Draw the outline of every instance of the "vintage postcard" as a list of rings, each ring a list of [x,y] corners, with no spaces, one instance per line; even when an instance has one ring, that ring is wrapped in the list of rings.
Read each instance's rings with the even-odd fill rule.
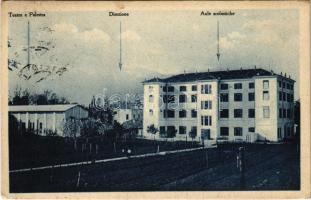
[[[310,55],[309,2],[216,2],[187,2],[50,2],[30,1],[25,2],[3,2],[2,7],[1,99],[2,195],[6,198],[41,198],[166,199],[245,198],[310,198]]]

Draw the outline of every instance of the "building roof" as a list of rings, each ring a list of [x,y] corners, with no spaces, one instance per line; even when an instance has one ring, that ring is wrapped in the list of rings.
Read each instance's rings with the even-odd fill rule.
[[[77,104],[59,104],[57,105],[10,105],[9,108],[9,112],[63,112],[68,110],[76,106],[80,106]]]
[[[259,69],[253,68],[255,69],[243,69],[237,70],[215,71],[202,72],[190,73],[185,73],[176,75],[161,79],[159,78],[155,78],[148,80],[147,80],[142,83],[159,82],[190,82],[204,80],[211,80],[216,79],[220,80],[239,79],[244,79],[251,78],[257,76],[276,76],[274,75],[281,76],[276,74],[272,71],[271,72],[263,69]],[[293,80],[289,78],[285,78],[288,79],[293,81]]]

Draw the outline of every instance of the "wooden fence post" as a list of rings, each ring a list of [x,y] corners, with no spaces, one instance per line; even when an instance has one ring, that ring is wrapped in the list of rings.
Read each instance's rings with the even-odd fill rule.
[[[240,173],[240,189],[245,189],[245,164],[244,151],[245,151],[244,147],[239,147],[238,158],[237,156],[238,162],[238,166]]]

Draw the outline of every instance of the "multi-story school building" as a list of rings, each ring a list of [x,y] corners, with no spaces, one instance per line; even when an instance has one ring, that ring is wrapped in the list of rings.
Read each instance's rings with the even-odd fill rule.
[[[158,129],[155,138],[173,137],[180,140],[189,140],[194,139],[198,141],[202,139],[212,141],[220,140],[253,142],[257,140],[280,141],[284,138],[293,136],[294,128],[294,80],[285,74],[276,74],[272,71],[268,71],[254,68],[255,69],[247,69],[220,71],[214,71],[178,74],[167,78],[154,78],[143,82],[144,92],[143,133],[144,137],[153,139],[154,135],[147,129],[152,125]]]

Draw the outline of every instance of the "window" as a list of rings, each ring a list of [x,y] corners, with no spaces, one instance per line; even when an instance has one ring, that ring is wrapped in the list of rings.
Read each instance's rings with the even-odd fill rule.
[[[229,127],[220,127],[220,136],[229,136]]]
[[[254,82],[250,82],[249,85],[249,89],[253,89],[254,87]]]
[[[179,126],[179,134],[186,134],[186,126]]]
[[[286,101],[286,94],[287,93],[283,92],[283,101]]]
[[[172,86],[164,86],[163,88],[163,92],[174,92],[174,87]]]
[[[196,118],[197,116],[197,110],[193,110],[195,109],[191,110],[191,116],[192,118]]]
[[[201,137],[203,140],[206,139],[210,139],[210,131],[211,133],[210,129],[201,129]]]
[[[40,122],[39,124],[39,128],[41,131],[42,127],[42,122]]]
[[[290,120],[291,116],[291,110],[289,109],[287,109],[287,118],[289,118]]]
[[[263,118],[270,118],[270,113],[269,106],[264,106],[263,109]]]
[[[255,132],[255,128],[253,127],[249,127],[248,130],[250,132]]]
[[[129,114],[126,114],[126,120],[130,119],[129,118]]]
[[[284,117],[282,115],[282,109],[279,109],[279,118],[280,118]]]
[[[191,129],[192,134],[189,136],[193,135],[191,136],[195,136],[192,138],[195,138],[197,134],[197,127],[196,126],[192,126]]]
[[[212,117],[210,116],[201,116],[201,125],[207,126],[211,126],[212,124]]]
[[[167,126],[167,137],[172,138],[170,137],[175,137],[176,133],[176,131],[175,126]]]
[[[153,95],[149,95],[149,101],[151,104],[154,100],[154,99]]]
[[[210,84],[205,84],[207,85],[201,85],[201,94],[211,94],[212,92],[212,88]]]
[[[242,83],[235,83],[234,85],[234,89],[242,89]]]
[[[174,118],[175,116],[175,111],[173,110],[164,110],[164,118]]]
[[[210,100],[206,101],[201,101],[201,109],[212,109],[212,101],[208,101]]]
[[[166,103],[174,102],[175,100],[175,96],[173,95],[163,95],[163,102]]]
[[[153,86],[149,86],[149,92],[152,92],[153,90]]]
[[[269,91],[263,91],[263,100],[269,100]]]
[[[242,127],[234,127],[234,136],[242,136],[243,135],[243,131]]]
[[[191,95],[191,102],[197,102],[197,95]]]
[[[282,86],[282,82],[280,81],[278,81],[278,84],[281,89]]]
[[[269,80],[263,80],[263,89],[269,89]]]
[[[283,109],[283,118],[286,118],[286,109]]]
[[[249,93],[248,96],[248,100],[250,101],[254,101],[255,99],[255,93]]]
[[[197,91],[197,85],[192,85],[192,91]]]
[[[287,102],[291,102],[291,94],[288,93],[287,96]]]
[[[151,108],[149,111],[149,115],[152,116],[153,114],[153,110]]]
[[[286,86],[287,89],[291,89],[291,87],[289,83],[287,83]]]
[[[279,101],[282,101],[282,92],[279,92]]]
[[[220,102],[228,102],[229,98],[229,94],[227,93],[220,93]]]
[[[187,99],[187,96],[185,95],[179,95],[179,103],[185,103]]]
[[[166,126],[160,126],[159,134],[161,135],[165,135],[166,134],[165,127]]]
[[[180,91],[186,91],[186,89],[187,91],[186,86],[180,86]]]
[[[248,117],[251,118],[255,118],[255,109],[248,109]]]
[[[228,84],[220,84],[220,89],[223,90],[227,90],[228,88]]]
[[[282,128],[279,127],[278,130],[278,138],[282,138]]]
[[[283,82],[282,83],[282,87],[285,88],[285,84],[287,83]]]
[[[221,109],[220,112],[220,118],[228,118],[229,116],[229,110],[227,109]]]
[[[235,93],[234,96],[234,101],[242,101],[243,99],[242,93]]]
[[[168,87],[167,91],[170,92],[174,92],[174,87],[172,86],[168,86]]]
[[[234,109],[234,118],[242,118],[243,116],[243,110],[241,109]]]
[[[182,118],[186,118],[187,117],[186,114],[187,116],[187,111],[185,110],[180,110],[179,113],[179,117]]]

